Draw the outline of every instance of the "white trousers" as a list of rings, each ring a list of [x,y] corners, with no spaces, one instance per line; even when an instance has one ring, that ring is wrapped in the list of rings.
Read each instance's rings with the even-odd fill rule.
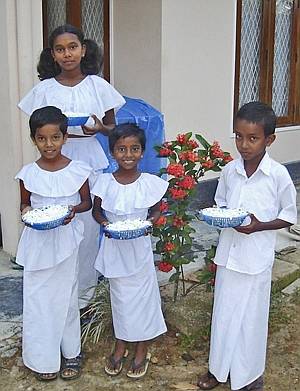
[[[211,332],[211,341],[209,363],[209,371],[221,382],[226,382],[230,374],[231,390],[237,390],[251,383],[263,374],[265,367],[268,325],[271,279],[271,268],[257,275],[250,275],[229,270],[219,265],[217,269]]]
[[[167,331],[166,325],[164,319],[161,308],[161,300],[154,264],[149,262],[140,272],[131,276],[116,278],[109,278],[111,301],[113,322],[115,338],[130,342],[143,341],[150,340]]]
[[[24,271],[23,282],[23,350],[22,354],[24,365],[34,371],[41,373],[53,373],[59,371],[61,362],[61,354],[66,358],[72,358],[79,355],[81,348],[80,317],[78,303],[78,273],[77,250],[73,255],[53,268],[36,271]]]

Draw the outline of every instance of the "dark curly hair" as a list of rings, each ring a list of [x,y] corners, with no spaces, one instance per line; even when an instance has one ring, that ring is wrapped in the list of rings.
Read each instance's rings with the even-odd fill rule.
[[[275,132],[276,124],[276,116],[271,106],[268,105],[262,102],[257,101],[253,101],[245,104],[239,109],[235,116],[234,121],[238,120],[244,120],[248,122],[261,125],[263,128],[265,137],[269,136]]]
[[[68,120],[66,116],[62,112],[60,109],[54,106],[46,106],[35,110],[31,115],[29,120],[30,134],[31,138],[34,139],[36,134],[37,129],[49,124],[58,125],[61,132],[64,136],[67,132]]]
[[[41,52],[39,61],[37,67],[38,76],[40,80],[48,79],[57,76],[61,72],[61,68],[59,66],[54,60],[51,52],[54,46],[54,42],[57,37],[65,33],[70,33],[76,35],[81,44],[86,46],[86,52],[84,56],[81,61],[81,70],[84,75],[95,75],[99,74],[102,68],[103,60],[102,50],[99,47],[96,42],[90,39],[85,39],[82,31],[74,26],[69,24],[65,24],[56,28],[51,34],[49,38],[49,47],[46,48]]]
[[[109,148],[111,153],[113,153],[115,144],[119,139],[128,137],[132,136],[137,137],[141,145],[143,151],[145,150],[146,140],[146,138],[144,130],[139,127],[135,124],[131,123],[125,123],[123,124],[117,125],[111,132],[109,135]]]

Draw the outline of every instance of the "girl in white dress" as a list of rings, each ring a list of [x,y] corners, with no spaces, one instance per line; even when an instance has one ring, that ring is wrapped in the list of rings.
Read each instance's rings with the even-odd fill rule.
[[[102,240],[95,266],[109,280],[113,322],[116,343],[114,351],[106,363],[105,372],[112,377],[121,373],[124,359],[128,353],[126,346],[126,342],[136,342],[135,356],[127,373],[127,377],[138,378],[144,376],[147,370],[151,354],[147,352],[148,341],[167,331],[161,308],[161,303],[154,263],[150,236],[144,236],[135,239],[127,240],[119,240],[106,237]],[[138,164],[145,148],[145,135],[143,130],[133,124],[124,124],[116,127],[109,137],[109,148],[119,167],[115,173],[99,175],[91,191],[95,195],[93,210],[93,215],[99,224],[104,226],[112,222],[137,219],[149,220],[153,223],[160,217],[159,204],[167,189],[169,183],[156,176],[138,171]]]
[[[41,54],[38,66],[39,77],[41,81],[18,103],[22,111],[29,115],[36,109],[48,105],[56,106],[64,112],[86,113],[92,115],[86,125],[82,127],[68,126],[69,137],[62,150],[63,154],[71,159],[84,161],[92,167],[94,173],[101,171],[108,166],[108,161],[102,148],[95,136],[98,132],[106,137],[108,133],[115,125],[115,116],[114,111],[121,107],[125,102],[124,98],[105,80],[98,76],[102,63],[102,57],[96,42],[84,38],[82,31],[71,25],[64,25],[55,29],[49,37],[49,47],[44,49]],[[97,271],[93,268],[99,245],[99,230],[90,212],[80,214],[80,218],[84,224],[84,239],[81,243],[79,251],[79,286],[80,308],[84,308],[94,293],[93,287],[97,284]],[[94,176],[89,179],[91,187]]]
[[[71,209],[71,213],[62,226],[49,230],[38,231],[26,225],[24,229],[19,243],[16,262],[24,267],[23,284],[23,361],[26,366],[36,373],[38,379],[47,381],[55,379],[59,370],[62,378],[66,380],[73,379],[80,375],[81,348],[80,337],[80,316],[78,302],[78,250],[83,237],[83,224],[77,217],[77,213],[81,213],[90,209],[92,204],[89,189],[88,178],[92,170],[86,163],[69,159],[61,154],[61,149],[67,138],[67,119],[57,107],[49,106],[37,110],[32,114],[29,122],[32,139],[42,156],[35,162],[24,166],[16,177],[20,181],[21,203],[20,207],[22,215],[32,208],[50,205],[68,205]],[[61,367],[61,354],[63,358],[63,362]]]

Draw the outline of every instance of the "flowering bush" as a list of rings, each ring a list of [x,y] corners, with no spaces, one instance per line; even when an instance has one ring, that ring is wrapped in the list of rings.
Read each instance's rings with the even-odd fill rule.
[[[155,252],[161,256],[161,260],[158,265],[159,270],[166,272],[175,269],[169,281],[175,281],[174,300],[177,296],[180,273],[184,283],[184,278],[182,265],[187,264],[194,261],[195,256],[192,250],[192,234],[194,230],[189,223],[195,218],[188,211],[188,207],[192,197],[196,194],[196,186],[200,178],[204,176],[207,171],[220,171],[222,167],[232,159],[229,153],[223,151],[216,140],[211,145],[203,136],[196,134],[194,139],[192,139],[192,133],[186,133],[177,135],[176,140],[163,143],[163,145],[155,147],[159,157],[168,158],[168,163],[167,167],[161,170],[161,175],[168,174],[169,187],[166,195],[166,199],[162,202],[161,207],[162,215],[156,223],[154,229],[153,233],[158,239]]]

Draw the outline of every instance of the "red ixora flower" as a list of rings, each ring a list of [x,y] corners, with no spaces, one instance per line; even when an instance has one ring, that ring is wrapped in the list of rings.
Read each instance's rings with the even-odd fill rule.
[[[195,162],[199,160],[197,154],[191,151],[187,151],[179,153],[179,159],[182,161],[188,161]]]
[[[159,152],[159,156],[166,157],[170,156],[170,154],[171,156],[173,152],[169,149],[164,147],[160,149]]]
[[[186,144],[188,140],[186,135],[184,134],[179,134],[176,139],[178,143],[182,145]]]
[[[168,219],[164,216],[160,216],[158,219],[154,224],[156,226],[164,226],[166,224],[167,220]]]
[[[224,157],[224,153],[222,149],[220,147],[219,143],[216,141],[214,141],[211,147],[211,153],[212,157],[217,158],[222,158]]]
[[[213,166],[214,168],[214,162],[210,159],[206,161],[205,160],[202,164],[202,167],[206,168],[207,170],[212,168]]]
[[[188,140],[186,144],[187,145],[189,149],[194,149],[200,146],[199,145],[197,142],[198,141],[193,140]]]
[[[167,212],[169,208],[168,202],[163,200],[162,202],[161,200],[160,207],[160,212]]]
[[[171,242],[166,242],[164,246],[164,251],[169,252],[173,251],[175,248],[175,244]]]
[[[185,172],[184,168],[181,164],[177,163],[173,163],[168,165],[166,170],[169,175],[173,175],[175,177],[181,177],[183,176]]]
[[[170,188],[169,191],[171,195],[171,196],[174,200],[178,200],[183,199],[188,195],[187,191],[182,189]]]
[[[158,269],[163,272],[168,272],[172,270],[173,268],[173,267],[170,263],[166,262],[162,262],[161,260],[158,265]]]
[[[183,227],[185,224],[184,220],[180,217],[178,216],[174,216],[172,224],[174,227],[179,228]]]
[[[227,156],[226,154],[223,158],[224,163],[227,163],[233,160],[232,156],[229,154]]]
[[[187,175],[188,176],[185,176],[183,180],[177,182],[178,186],[183,189],[190,190],[195,187],[196,183],[195,179],[191,176]]]

